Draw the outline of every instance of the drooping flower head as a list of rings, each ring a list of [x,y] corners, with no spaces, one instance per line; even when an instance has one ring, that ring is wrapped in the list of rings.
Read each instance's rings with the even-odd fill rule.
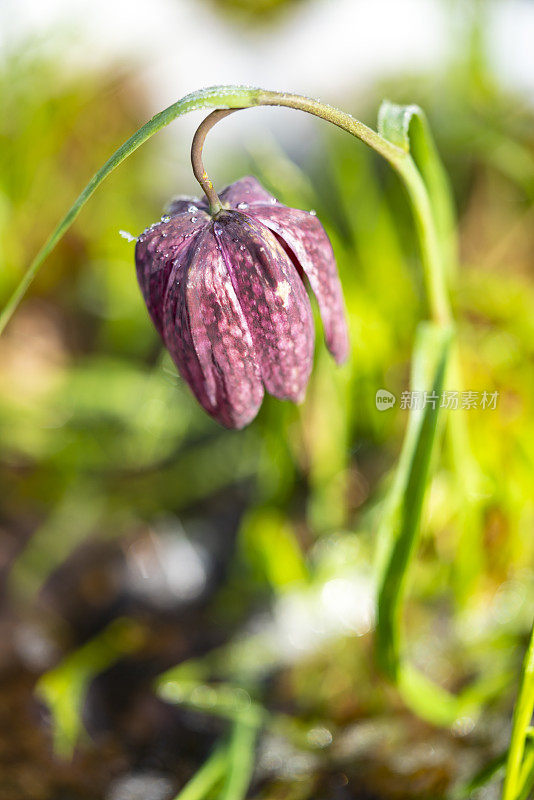
[[[319,219],[312,213],[283,206],[253,178],[246,177],[230,185],[219,195],[224,209],[211,217],[206,199],[181,198],[172,202],[166,215],[137,239],[136,260],[138,280],[151,317],[180,372],[205,410],[227,428],[243,428],[257,415],[265,390],[279,399],[302,401],[313,365],[314,331],[311,308],[303,279],[306,275],[318,301],[328,348],[338,363],[345,361],[348,348],[347,329],[341,288],[331,245]]]

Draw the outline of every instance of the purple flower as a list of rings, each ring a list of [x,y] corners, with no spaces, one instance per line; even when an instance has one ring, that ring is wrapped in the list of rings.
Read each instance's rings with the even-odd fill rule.
[[[225,208],[214,217],[210,216],[206,200],[180,199],[173,201],[166,216],[139,236],[136,248],[136,264],[139,283],[151,317],[180,372],[205,410],[226,427],[243,428],[257,415],[265,390],[274,396],[296,402],[303,399],[313,363],[314,329],[310,304],[303,280],[305,274],[317,299],[324,326],[326,344],[338,363],[344,362],[349,347],[342,294],[332,248],[323,227],[314,214],[281,205],[253,177],[245,177],[226,188],[219,197]]]

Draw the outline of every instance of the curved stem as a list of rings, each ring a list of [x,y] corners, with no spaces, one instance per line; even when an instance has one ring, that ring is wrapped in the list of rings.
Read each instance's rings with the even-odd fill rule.
[[[348,114],[333,107],[302,96],[262,91],[254,105],[276,105],[304,111],[327,121],[359,138],[383,156],[393,167],[401,177],[412,207],[420,246],[426,290],[433,320],[442,326],[449,326],[452,317],[447,291],[445,265],[428,189],[414,161],[409,153],[393,144]],[[191,150],[191,158],[194,174],[210,202],[210,213],[215,214],[221,210],[222,206],[203,164],[202,151],[207,133],[222,119],[240,109],[233,108],[213,112],[204,120],[196,131]]]
[[[156,115],[120,147],[94,176],[38,253],[0,314],[0,333],[2,332],[43,262],[71,225],[83,206],[108,174],[149,138],[179,116],[191,111],[207,108],[230,110],[259,106],[282,106],[306,112],[319,117],[356,136],[381,155],[397,170],[407,189],[415,216],[420,241],[431,308],[434,319],[442,323],[448,319],[448,304],[443,280],[440,276],[443,270],[439,257],[439,248],[426,187],[408,153],[350,115],[332,106],[298,95],[246,87],[218,86],[199,91],[186,96]],[[199,165],[201,186],[209,192],[208,197],[213,214],[222,207],[198,158],[199,150],[192,154],[195,160],[194,169]],[[206,133],[215,122],[227,114],[219,114],[197,132],[200,149]]]
[[[193,138],[191,148],[191,162],[194,175],[208,199],[210,207],[210,212],[214,217],[222,208],[222,204],[204,167],[202,156],[202,151],[207,134],[216,123],[222,119],[240,109],[226,109],[213,111],[205,118],[196,131]]]

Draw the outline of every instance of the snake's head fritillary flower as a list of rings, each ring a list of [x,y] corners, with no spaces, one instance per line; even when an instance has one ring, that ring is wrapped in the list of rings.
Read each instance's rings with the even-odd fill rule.
[[[338,363],[344,362],[348,349],[348,336],[341,288],[332,248],[323,227],[314,214],[284,206],[262,188],[256,179],[248,176],[232,184],[219,195],[224,209],[213,217],[209,214],[207,201],[188,198],[173,200],[164,218],[141,234],[136,245],[136,264],[139,283],[151,317],[180,372],[205,410],[227,428],[243,428],[257,415],[265,390],[278,398],[299,402],[304,396],[313,362],[314,332],[311,308],[303,279],[306,275],[319,304],[328,348]]]

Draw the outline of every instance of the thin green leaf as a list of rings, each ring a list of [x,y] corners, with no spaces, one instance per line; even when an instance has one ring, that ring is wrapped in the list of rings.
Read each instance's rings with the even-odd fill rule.
[[[420,409],[416,408],[411,410],[405,439],[394,483],[387,503],[388,511],[381,528],[380,537],[382,544],[382,566],[378,601],[377,652],[380,664],[389,677],[396,681],[400,662],[400,614],[408,567],[418,542],[419,526],[423,502],[429,476],[430,461],[434,444],[439,413],[439,402],[433,402]],[[425,322],[419,329],[416,342],[411,384],[412,391],[438,395],[442,390],[451,337],[450,331]]]
[[[203,800],[217,784],[221,782],[227,768],[229,758],[228,745],[217,747],[202,766],[179,793],[174,800]]]
[[[474,792],[500,777],[503,772],[506,761],[506,753],[501,753],[478,771],[469,781],[458,788],[453,795],[454,800],[468,800],[472,797]]]
[[[379,108],[378,127],[380,134],[410,155],[426,189],[429,203],[423,226],[426,231],[426,245],[423,249],[423,263],[427,252],[433,252],[431,275],[427,279],[430,295],[441,301],[442,296],[448,293],[448,284],[457,271],[458,251],[454,204],[449,180],[440,158],[424,111],[417,105],[398,105],[385,99]],[[464,412],[459,410],[448,419],[447,434],[458,485],[458,524],[460,533],[456,550],[455,577],[456,597],[461,601],[467,597],[483,567],[482,516],[480,485],[482,477],[472,450]],[[449,373],[452,389],[459,391],[463,386],[458,353],[452,353]],[[436,241],[429,235],[427,215],[431,217]],[[415,204],[418,209],[425,208],[425,198],[420,196]]]
[[[519,798],[527,797],[534,780],[534,764],[529,756],[529,764],[525,767],[524,756],[526,744],[530,734],[530,729],[534,706],[534,625],[523,664],[518,696],[513,718],[511,740],[508,755],[507,767],[503,791],[503,800],[519,800]]]
[[[517,800],[528,800],[532,797],[534,786],[534,746],[527,741],[527,747],[522,766]]]
[[[436,228],[442,250],[444,271],[448,274],[454,273],[457,259],[457,249],[454,208],[449,180],[440,158],[425,114],[419,106],[413,105],[402,106],[385,99],[380,106],[378,117],[378,130],[381,135],[411,155],[426,185],[433,211]]]
[[[258,727],[248,719],[238,717],[234,724],[229,749],[229,756],[228,769],[224,786],[220,796],[221,800],[242,800],[246,795],[252,775],[254,764],[255,745]]]
[[[85,204],[105,178],[123,161],[153,135],[177,118],[189,112],[206,108],[238,108],[251,105],[261,91],[250,87],[216,86],[191,93],[157,114],[128,139],[95,174],[40,250],[24,274],[20,282],[0,314],[0,335],[5,327],[45,259],[72,224]]]
[[[52,715],[55,751],[64,758],[71,757],[77,741],[84,731],[81,713],[87,689],[92,679],[122,656],[137,649],[143,641],[142,631],[136,623],[126,618],[120,618],[111,623],[103,632],[69,655],[54,668],[43,675],[36,684],[36,692],[49,707]]]
[[[397,685],[407,704],[422,717],[438,725],[449,725],[457,718],[461,707],[457,698],[435,685],[403,659],[402,609],[408,572],[418,544],[422,509],[429,480],[431,460],[435,444],[439,413],[439,401],[434,400],[411,410],[406,435],[395,479],[387,502],[388,510],[381,528],[381,572],[378,595],[378,618],[376,636],[377,659],[385,674]],[[422,398],[439,398],[443,388],[452,335],[450,329],[427,323],[420,326],[416,342],[411,384],[412,392],[418,392]]]

